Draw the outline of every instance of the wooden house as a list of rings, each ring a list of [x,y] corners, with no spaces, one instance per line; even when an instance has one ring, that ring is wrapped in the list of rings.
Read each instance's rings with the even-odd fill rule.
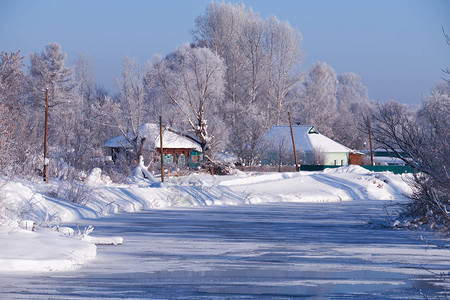
[[[181,167],[196,167],[200,158],[202,150],[200,145],[194,139],[176,132],[170,129],[163,129],[163,155],[165,163],[177,164]],[[153,154],[154,158],[158,158],[160,154],[160,130],[157,124],[146,123],[141,125],[139,130],[141,137],[146,139],[144,145],[144,149]],[[128,140],[135,138],[134,134],[129,132],[127,136],[120,135],[109,140],[105,143],[105,147],[109,148],[110,150],[113,161],[116,161],[119,153],[133,152],[133,148],[132,143]]]

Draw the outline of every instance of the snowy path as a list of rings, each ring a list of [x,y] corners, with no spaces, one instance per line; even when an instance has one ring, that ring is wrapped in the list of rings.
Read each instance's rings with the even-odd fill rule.
[[[243,298],[248,299],[275,298],[280,299],[300,296],[325,298],[392,299],[423,299],[418,289],[430,296],[436,296],[443,288],[436,285],[442,283],[423,269],[448,270],[448,250],[432,249],[414,239],[408,231],[368,227],[361,221],[382,215],[383,201],[356,200],[336,203],[281,203],[258,205],[184,208],[148,211],[116,215],[96,220],[84,220],[84,225],[93,224],[97,235],[124,237],[124,246],[98,246],[98,256],[84,268],[75,272],[0,276],[0,298],[37,299],[73,299],[89,297],[100,298],[163,298],[203,299]],[[328,180],[331,185],[332,178],[322,176],[320,180]],[[360,196],[359,192],[352,189],[349,193]]]
[[[348,199],[357,200],[368,199],[367,193],[364,194],[362,191],[362,187],[358,185],[355,185],[355,183],[341,178],[337,179],[332,176],[324,174],[316,175],[311,175],[311,177],[319,182],[326,184],[329,186],[336,188],[336,190],[343,190],[347,196],[344,200],[350,200]]]

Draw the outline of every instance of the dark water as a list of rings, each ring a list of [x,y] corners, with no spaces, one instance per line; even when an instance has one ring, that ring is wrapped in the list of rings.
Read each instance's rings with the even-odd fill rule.
[[[297,298],[324,299],[419,299],[439,297],[445,299],[445,291],[441,285],[446,279],[438,278],[425,270],[446,270],[448,263],[444,257],[432,252],[423,252],[426,246],[412,236],[410,232],[366,225],[368,221],[383,215],[383,201],[355,201],[338,203],[294,204],[283,203],[264,205],[212,207],[181,209],[157,210],[117,215],[99,220],[83,220],[85,226],[91,224],[96,228],[91,235],[106,236],[122,236],[125,243],[121,246],[98,246],[97,258],[79,270],[70,272],[27,275],[0,275],[0,299],[67,299],[91,298],[204,299],[274,299]]]

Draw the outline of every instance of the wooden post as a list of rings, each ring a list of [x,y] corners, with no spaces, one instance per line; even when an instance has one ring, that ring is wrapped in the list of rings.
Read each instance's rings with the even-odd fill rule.
[[[44,143],[44,168],[43,172],[44,180],[47,184],[49,180],[49,174],[47,154],[47,140],[48,124],[48,120],[49,100],[49,91],[47,87],[46,92],[46,100],[45,119],[45,124]]]
[[[163,137],[162,124],[162,120],[161,116],[159,116],[160,128],[160,146],[161,164],[161,179],[163,183],[164,181],[164,166],[163,149]]]
[[[368,129],[369,136],[370,148],[371,159],[371,163],[372,167],[374,165],[373,148],[372,144],[371,131],[370,118],[369,116],[367,117]]]
[[[299,166],[298,165],[297,155],[296,153],[295,142],[293,132],[292,124],[291,120],[291,116],[290,112],[288,112],[289,118],[290,128],[292,140],[294,153],[295,163],[296,167],[296,171],[299,172],[300,170]]]

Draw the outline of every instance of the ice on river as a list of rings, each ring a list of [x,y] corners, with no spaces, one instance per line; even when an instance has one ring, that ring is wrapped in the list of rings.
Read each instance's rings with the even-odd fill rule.
[[[411,236],[408,231],[385,228],[374,228],[363,222],[384,214],[382,202],[371,200],[321,203],[276,203],[253,205],[161,209],[115,215],[102,218],[82,221],[93,225],[97,234],[107,237],[120,235],[125,238],[122,246],[98,246],[98,253],[96,258],[77,271],[41,274],[32,276],[14,275],[0,275],[0,298],[16,297],[34,299],[88,297],[170,299],[174,298],[193,299],[235,298],[256,299],[264,297],[277,299],[302,296],[323,298],[423,299],[422,292],[431,297],[441,294],[443,281],[429,273],[430,270],[443,270],[447,268],[448,250],[431,248]]]
[[[131,298],[138,297],[173,298],[182,295],[187,298],[210,298],[234,295],[246,297],[259,295],[280,296],[318,295],[323,297],[377,295],[381,298],[392,295],[414,297],[422,289],[436,294],[441,283],[431,272],[448,271],[447,250],[428,247],[405,230],[368,227],[367,220],[384,216],[383,205],[391,200],[404,201],[404,194],[410,192],[405,182],[407,175],[394,175],[390,173],[372,173],[355,165],[321,172],[278,173],[262,174],[240,173],[230,176],[194,175],[169,179],[163,186],[137,178],[128,184],[119,185],[99,180],[90,181],[92,190],[90,200],[85,207],[50,197],[49,190],[58,188],[58,181],[48,185],[25,182],[10,182],[3,190],[9,200],[30,207],[21,215],[36,222],[37,230],[25,234],[13,226],[0,233],[0,239],[9,244],[7,252],[4,247],[0,249],[0,259],[6,260],[22,259],[16,271],[47,272],[29,276],[13,274],[14,267],[0,265],[3,275],[7,270],[9,275],[0,279],[0,297],[14,295],[29,299],[55,297],[60,298],[78,296]],[[85,245],[95,246],[80,240],[56,235],[51,240],[47,238],[50,233],[42,228],[55,224],[73,227],[93,225],[95,235],[106,238],[123,237],[123,246],[98,246],[96,258],[92,260],[92,249],[73,258],[76,249],[84,249]],[[38,260],[46,261],[45,268],[38,264]],[[135,212],[106,217],[113,213]],[[34,249],[30,257],[24,249]],[[53,275],[47,271],[62,271]]]

